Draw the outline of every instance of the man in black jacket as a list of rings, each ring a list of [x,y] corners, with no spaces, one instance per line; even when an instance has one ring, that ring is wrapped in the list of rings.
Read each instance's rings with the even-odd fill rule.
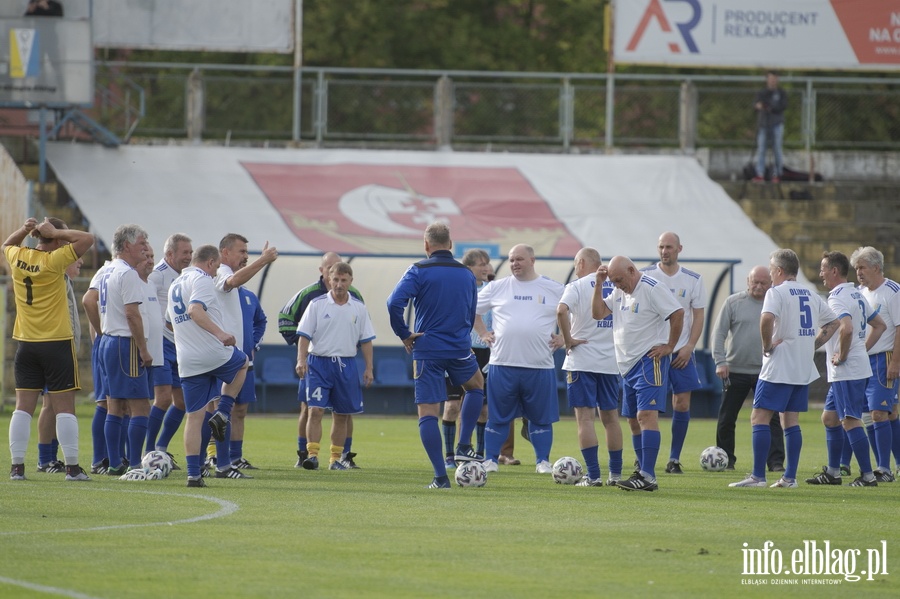
[[[784,90],[778,87],[778,75],[773,71],[768,71],[766,77],[766,87],[756,94],[754,106],[757,113],[757,138],[756,175],[753,179],[754,182],[763,182],[765,177],[765,158],[767,146],[771,143],[773,151],[775,164],[771,179],[772,183],[780,183],[783,165],[782,148],[784,121],[784,112],[787,106],[787,96]]]

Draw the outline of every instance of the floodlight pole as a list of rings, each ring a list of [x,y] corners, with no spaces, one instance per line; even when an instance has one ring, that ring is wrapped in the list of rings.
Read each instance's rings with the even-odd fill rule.
[[[295,0],[294,19],[294,96],[292,105],[293,113],[292,123],[293,123],[292,139],[295,143],[300,141],[301,133],[301,103],[302,81],[302,34],[303,12],[303,0]]]
[[[42,105],[39,110],[39,180],[42,190],[44,185],[46,182],[46,145],[47,141],[46,120],[46,107]]]

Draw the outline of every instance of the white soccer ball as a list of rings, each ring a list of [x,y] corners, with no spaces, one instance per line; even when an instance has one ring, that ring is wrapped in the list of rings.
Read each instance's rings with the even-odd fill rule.
[[[145,468],[146,478],[148,480],[161,480],[166,477],[162,469],[158,468],[149,470]]]
[[[582,466],[578,460],[572,457],[562,457],[553,464],[552,471],[552,476],[555,482],[559,484],[564,484],[573,485],[582,479],[584,475],[584,471]]]
[[[130,481],[142,481],[147,480],[147,471],[141,468],[135,468],[137,469],[130,470],[118,478],[121,480]]]
[[[172,469],[172,461],[166,452],[155,450],[147,453],[143,458],[141,464],[142,466],[150,471],[158,469],[161,470],[163,479],[168,476]]]
[[[717,472],[724,471],[728,464],[729,459],[727,453],[721,448],[716,446],[712,446],[702,450],[700,457],[700,465],[703,470]]]
[[[455,479],[457,484],[462,487],[483,487],[487,479],[487,473],[482,463],[476,461],[462,462],[457,468],[455,472]]]

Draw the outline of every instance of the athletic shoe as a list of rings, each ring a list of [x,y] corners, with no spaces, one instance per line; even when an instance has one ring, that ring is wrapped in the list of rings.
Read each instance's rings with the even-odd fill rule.
[[[658,483],[654,480],[649,480],[639,473],[636,473],[626,481],[620,481],[616,486],[621,489],[627,491],[634,491],[638,490],[643,491],[654,491],[658,490]]]
[[[187,487],[191,487],[196,488],[205,487],[207,486],[205,482],[202,477],[188,477],[187,482]]]
[[[771,179],[771,183],[775,184],[779,184],[781,180],[780,177],[776,176],[773,176]]]
[[[455,469],[457,465],[454,456],[446,456],[445,459],[444,463],[446,468],[451,469]]]
[[[745,479],[734,483],[729,483],[728,487],[766,487],[768,482],[764,479],[759,479],[750,474],[749,473]]]
[[[360,469],[360,467],[355,463],[354,459],[358,454],[354,452],[347,452],[342,455],[342,462],[350,469]]]
[[[225,440],[228,423],[228,420],[223,413],[217,411],[209,420],[208,424],[212,432],[212,437],[217,441],[221,442]]]
[[[751,181],[754,183],[764,183],[765,181],[765,179],[763,177],[759,176],[754,176]]]
[[[805,482],[812,485],[842,485],[842,478],[839,476],[836,477],[828,473],[826,468],[824,466],[822,471],[811,478],[807,478]]]
[[[449,480],[450,479],[444,476],[444,480],[439,480],[436,476],[431,483],[425,488],[430,489],[450,489],[451,487]]]
[[[128,467],[124,462],[116,468],[107,468],[106,474],[109,476],[116,476],[116,477],[124,475],[128,471]]]
[[[521,464],[520,460],[516,459],[515,457],[511,456],[499,455],[499,464],[513,466]]]
[[[781,478],[770,486],[770,488],[796,488],[799,486],[797,480],[790,481],[786,480],[783,476]]]
[[[682,470],[680,461],[676,460],[671,460],[666,464],[665,472],[671,474],[683,474],[683,470]]]
[[[499,468],[498,463],[489,459],[485,461],[484,460],[483,465],[486,473],[498,472]]]
[[[350,469],[342,461],[339,460],[329,463],[329,470],[337,470],[344,471]]]
[[[298,457],[298,461],[295,465],[295,468],[303,468],[302,463],[306,460],[308,456],[308,452],[302,450],[298,450],[297,453]]]
[[[601,477],[593,479],[585,476],[575,484],[575,486],[586,487],[603,487],[603,482]]]
[[[854,487],[873,487],[878,486],[878,482],[874,479],[868,481],[863,479],[862,476],[860,476],[850,483],[849,482],[849,486]]]
[[[245,474],[238,469],[232,466],[225,470],[216,470],[215,474],[215,478],[243,479],[252,479],[253,477]]]
[[[890,483],[895,481],[894,477],[890,471],[875,470],[874,472],[875,480],[880,483]]]
[[[108,471],[109,465],[109,459],[104,457],[102,461],[94,464],[92,464],[90,472],[92,474],[103,475]]]
[[[201,478],[205,478],[210,477],[212,473],[211,469],[205,466],[203,466],[200,471],[202,473],[200,474]]]
[[[850,466],[846,465],[841,465],[840,468],[840,474],[843,476],[848,476],[848,477],[852,475],[852,472]]]
[[[775,465],[768,468],[769,471],[774,473],[778,473],[785,472],[785,468],[781,465]]]
[[[216,468],[217,464],[217,457],[213,455],[214,456],[208,456],[204,463],[205,467],[212,469]]]
[[[238,460],[232,462],[232,467],[239,469],[246,469],[255,470],[260,469],[252,465],[249,461],[242,457]]]
[[[606,486],[614,487],[618,485],[621,480],[621,476],[619,475],[614,475],[610,474],[606,482]]]
[[[171,469],[173,471],[177,470],[181,470],[180,466],[177,464],[174,458],[173,454],[169,453],[170,452],[165,452],[168,457],[170,458],[172,466]]]
[[[73,465],[65,466],[66,475],[65,478],[66,481],[87,481],[92,479],[85,473],[83,468],[77,465]]]
[[[319,470],[319,462],[317,456],[309,456],[302,462],[302,467],[307,470]]]
[[[37,472],[50,473],[57,473],[64,472],[66,468],[64,463],[58,460],[56,460],[42,465],[38,465]]]
[[[10,479],[13,480],[26,480],[25,473],[25,468],[24,464],[11,464]]]
[[[481,459],[471,446],[458,445],[453,459],[458,463],[473,461],[481,461]]]
[[[536,464],[536,473],[543,474],[552,474],[552,465],[548,461],[544,460]]]

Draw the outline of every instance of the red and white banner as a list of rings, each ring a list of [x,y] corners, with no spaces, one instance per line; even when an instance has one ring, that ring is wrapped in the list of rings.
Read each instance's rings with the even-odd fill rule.
[[[746,67],[771,68],[900,70],[900,0],[618,0],[615,5],[614,36],[614,58],[617,63],[654,64],[676,66]]]

